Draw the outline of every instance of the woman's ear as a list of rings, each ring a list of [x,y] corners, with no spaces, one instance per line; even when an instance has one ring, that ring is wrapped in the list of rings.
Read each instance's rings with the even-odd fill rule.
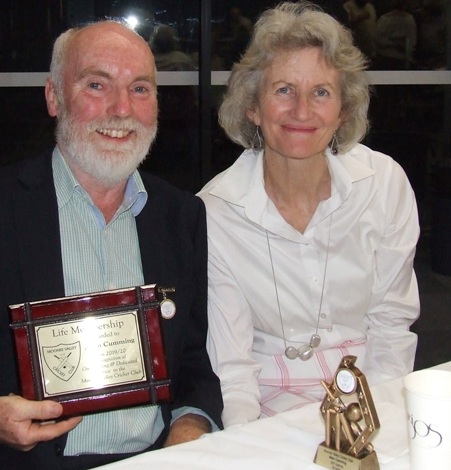
[[[344,111],[343,108],[340,112],[339,117],[339,124],[337,130],[346,122],[348,115],[347,111]]]
[[[60,103],[58,98],[54,83],[49,77],[45,84],[45,96],[47,105],[47,109],[50,116],[54,117],[58,116]]]
[[[258,111],[249,109],[249,110],[246,111],[246,117],[257,126],[260,126],[260,119]]]

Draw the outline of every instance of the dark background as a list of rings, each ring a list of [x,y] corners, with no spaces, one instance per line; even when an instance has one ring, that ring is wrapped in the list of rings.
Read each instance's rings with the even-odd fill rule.
[[[151,40],[159,24],[170,25],[177,36],[176,48],[185,53],[191,64],[189,68],[174,67],[176,77],[181,77],[178,85],[169,85],[165,79],[159,80],[160,120],[159,134],[150,156],[144,164],[145,168],[192,192],[199,190],[210,178],[232,164],[242,150],[227,140],[217,123],[217,109],[225,86],[211,84],[210,71],[228,71],[247,44],[247,32],[237,35],[231,15],[232,8],[240,7],[241,14],[253,23],[260,12],[277,1],[181,0],[3,0],[0,12],[0,165],[37,153],[54,145],[53,137],[54,121],[47,115],[42,84],[37,77],[33,86],[19,86],[15,74],[27,73],[32,74],[48,72],[52,45],[58,34],[69,27],[105,18],[124,18],[135,15],[140,21],[137,31],[147,40]],[[432,5],[445,21],[442,48],[433,61],[421,54],[421,37],[412,63],[396,72],[389,68],[377,76],[370,107],[371,130],[364,142],[373,148],[389,154],[403,166],[415,191],[420,211],[421,235],[416,262],[422,302],[422,316],[413,328],[420,334],[417,367],[424,367],[451,359],[451,230],[451,154],[450,145],[451,115],[450,34],[451,2],[443,0],[410,0],[407,9],[415,17],[419,30],[424,22],[426,9]],[[317,0],[324,9],[346,23],[340,0]],[[184,85],[183,73],[188,70],[199,72],[199,85]],[[378,17],[390,9],[390,0],[373,2]],[[448,73],[444,81],[438,73]]]

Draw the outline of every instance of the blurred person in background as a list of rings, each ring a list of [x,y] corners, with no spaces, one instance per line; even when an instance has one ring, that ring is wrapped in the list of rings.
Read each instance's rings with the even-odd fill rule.
[[[376,22],[377,18],[376,11],[372,3],[366,0],[348,0],[342,5],[348,14],[348,25],[353,33],[355,45],[362,51],[369,60],[373,59],[376,53],[375,35],[376,31]]]
[[[381,70],[399,70],[412,68],[414,55],[417,42],[417,27],[415,19],[413,15],[407,11],[408,0],[392,0],[391,4],[392,9],[380,17],[377,21],[376,35],[377,55],[372,67]]]

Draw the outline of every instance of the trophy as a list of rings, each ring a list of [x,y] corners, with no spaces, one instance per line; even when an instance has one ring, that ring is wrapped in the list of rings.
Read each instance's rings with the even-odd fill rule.
[[[366,378],[359,369],[354,366],[357,357],[348,355],[342,359],[335,374],[333,382],[329,384],[322,382],[326,395],[321,405],[320,410],[325,422],[325,440],[319,445],[314,462],[319,465],[332,470],[376,470],[380,469],[376,453],[370,441],[376,431],[380,428],[380,424]]]

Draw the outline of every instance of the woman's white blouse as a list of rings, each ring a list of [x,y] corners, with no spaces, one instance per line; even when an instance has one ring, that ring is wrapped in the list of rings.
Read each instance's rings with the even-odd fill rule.
[[[262,367],[262,358],[283,352],[287,345],[297,346],[309,341],[318,323],[322,349],[338,346],[349,340],[366,342],[366,353],[357,364],[371,384],[406,374],[412,369],[417,341],[416,335],[408,330],[419,314],[419,297],[413,262],[419,231],[417,208],[413,191],[403,170],[392,158],[359,144],[349,152],[335,156],[328,152],[326,156],[332,180],[332,193],[330,198],[321,202],[303,234],[284,221],[265,191],[263,177],[263,153],[246,150],[231,167],[211,180],[199,194],[207,207],[209,250],[209,328],[208,347],[213,366],[221,381],[225,406],[223,417],[225,426],[257,419],[260,413],[258,376]],[[322,307],[319,312],[330,225],[331,231]],[[269,239],[280,304],[279,312],[269,252],[267,234]]]

